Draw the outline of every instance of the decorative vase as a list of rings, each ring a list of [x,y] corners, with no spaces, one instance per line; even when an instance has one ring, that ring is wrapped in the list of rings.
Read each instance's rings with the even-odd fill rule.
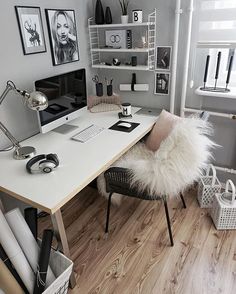
[[[98,24],[104,24],[104,13],[102,5],[101,0],[97,0],[95,10],[95,23]]]
[[[105,23],[108,24],[112,24],[112,16],[111,12],[110,7],[106,7],[105,16]]]
[[[121,23],[123,24],[127,24],[128,22],[128,15],[121,15]]]

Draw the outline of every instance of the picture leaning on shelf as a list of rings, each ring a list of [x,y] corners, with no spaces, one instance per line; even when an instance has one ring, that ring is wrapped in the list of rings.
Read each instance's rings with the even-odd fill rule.
[[[170,74],[171,73],[163,72],[155,72],[155,85],[154,94],[163,95],[168,95],[169,93]]]

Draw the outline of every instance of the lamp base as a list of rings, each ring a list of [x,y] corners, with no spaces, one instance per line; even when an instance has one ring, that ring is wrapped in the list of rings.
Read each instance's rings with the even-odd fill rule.
[[[19,160],[26,159],[32,157],[36,154],[36,149],[34,147],[28,146],[23,146],[25,147],[20,147],[15,150],[13,154],[13,158]]]

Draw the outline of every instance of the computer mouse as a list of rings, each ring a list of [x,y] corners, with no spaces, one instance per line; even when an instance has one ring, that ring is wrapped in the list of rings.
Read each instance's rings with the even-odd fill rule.
[[[120,123],[116,126],[129,129],[132,125],[131,123],[126,122],[122,122]]]

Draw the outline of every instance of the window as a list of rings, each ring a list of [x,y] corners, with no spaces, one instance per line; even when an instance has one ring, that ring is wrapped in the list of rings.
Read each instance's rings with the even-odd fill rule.
[[[197,42],[199,47],[209,48],[209,55],[211,56],[211,60],[209,68],[209,78],[214,79],[216,67],[216,62],[218,53],[220,50],[222,54],[221,59],[220,71],[219,80],[219,84],[225,85],[228,70],[230,58],[233,54],[234,58],[231,77],[230,83],[232,86],[236,86],[236,16],[236,0],[199,0],[201,1],[196,1],[198,6],[197,9],[197,18],[199,22],[198,29],[198,33]]]

